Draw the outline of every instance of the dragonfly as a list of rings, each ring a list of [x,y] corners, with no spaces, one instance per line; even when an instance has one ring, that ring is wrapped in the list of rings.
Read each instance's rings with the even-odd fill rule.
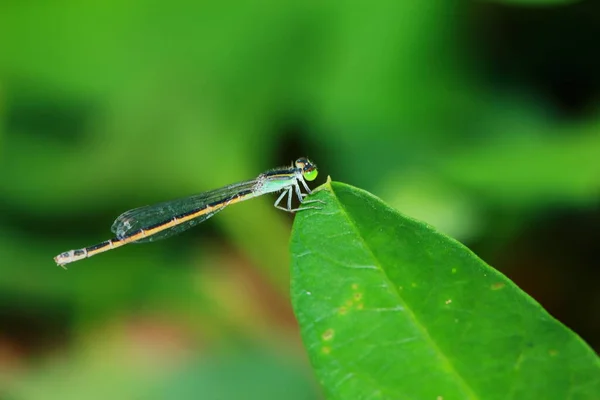
[[[318,207],[310,204],[324,202],[320,200],[306,200],[305,197],[312,193],[307,183],[315,180],[318,174],[317,165],[305,157],[300,157],[291,166],[272,169],[261,174],[254,179],[228,185],[221,188],[187,197],[129,210],[118,216],[112,225],[111,230],[116,236],[113,238],[91,246],[64,252],[54,257],[54,261],[63,268],[68,264],[132,243],[144,243],[164,239],[182,232],[205,221],[230,205],[270,193],[281,192],[274,204],[276,208],[289,212],[294,212]],[[292,200],[295,194],[298,199],[301,207],[292,208]],[[288,195],[285,206],[280,205]]]

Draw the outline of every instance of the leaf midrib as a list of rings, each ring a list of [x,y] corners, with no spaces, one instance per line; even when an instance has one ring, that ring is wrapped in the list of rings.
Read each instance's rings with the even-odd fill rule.
[[[346,208],[339,199],[332,185],[330,185],[335,198],[357,236],[363,244],[365,248],[375,262],[375,264],[387,281],[394,288],[394,292],[397,296],[400,302],[404,307],[405,312],[407,312],[410,318],[428,342],[438,356],[446,365],[448,369],[457,379],[460,384],[471,399],[475,400],[479,399],[471,387],[458,372],[450,361],[438,346],[434,339],[430,335],[426,329],[400,295],[395,285],[386,272],[378,258],[375,255],[359,230],[353,218],[351,218]],[[398,212],[396,211],[392,209],[393,212]]]

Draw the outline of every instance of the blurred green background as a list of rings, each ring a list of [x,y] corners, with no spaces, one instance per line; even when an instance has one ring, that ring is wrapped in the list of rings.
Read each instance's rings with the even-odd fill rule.
[[[51,260],[57,253],[109,239],[112,220],[123,211],[252,178],[265,170],[307,155],[320,166],[320,184],[328,176],[371,191],[405,214],[421,219],[465,243],[487,262],[502,271],[596,349],[600,349],[600,254],[598,250],[600,218],[600,10],[598,2],[538,1],[481,2],[429,0],[386,1],[377,3],[240,1],[220,2],[110,0],[95,5],[66,1],[5,1],[0,4],[0,393],[1,399],[197,399],[321,399],[321,394],[307,362],[287,296],[289,273],[288,241],[293,217],[272,208],[273,195],[238,205],[183,235],[151,244],[133,245],[74,264],[65,272]]]

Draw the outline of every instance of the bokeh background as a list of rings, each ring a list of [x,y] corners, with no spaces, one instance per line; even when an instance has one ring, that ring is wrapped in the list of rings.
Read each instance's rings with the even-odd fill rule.
[[[600,348],[600,51],[600,8],[598,2],[402,0],[377,3],[240,1],[228,2],[115,0],[92,2],[63,1],[2,1],[0,9],[0,399],[321,399],[321,394],[304,353],[288,298],[289,272],[288,241],[293,217],[272,208],[273,195],[238,205],[185,234],[152,244],[132,245],[74,264],[67,272],[54,265],[52,257],[63,251],[93,244],[112,237],[109,228],[114,218],[127,209],[192,194],[249,178],[305,155],[319,164],[321,184],[327,176],[371,191],[405,214],[426,221],[469,246],[488,263],[502,271],[596,349]]]

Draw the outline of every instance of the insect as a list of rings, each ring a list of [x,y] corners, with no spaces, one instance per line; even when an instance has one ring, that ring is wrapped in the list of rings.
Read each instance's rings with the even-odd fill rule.
[[[318,173],[316,165],[307,158],[302,157],[293,162],[291,167],[284,167],[270,170],[261,174],[255,179],[232,184],[218,189],[183,198],[129,210],[119,216],[110,228],[117,237],[88,247],[64,252],[54,257],[55,262],[61,266],[117,248],[129,243],[145,243],[170,237],[203,222],[230,205],[269,193],[283,191],[273,205],[277,208],[290,212],[319,207],[305,205],[323,201],[303,199],[312,192],[306,182],[315,180]],[[291,201],[295,193],[302,207],[293,209]],[[279,205],[287,195],[286,207]],[[308,192],[302,193],[301,186]]]

